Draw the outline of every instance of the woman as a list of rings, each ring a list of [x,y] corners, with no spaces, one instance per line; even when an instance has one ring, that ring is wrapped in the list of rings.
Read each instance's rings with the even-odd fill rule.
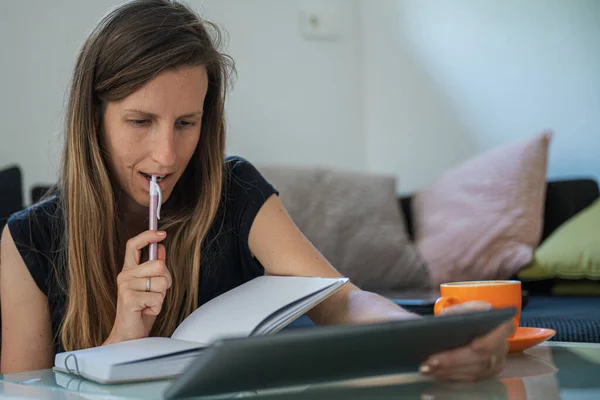
[[[224,103],[231,62],[217,50],[218,31],[180,3],[163,0],[152,0],[127,3],[107,15],[87,39],[78,57],[71,86],[65,125],[65,142],[59,181],[51,197],[11,218],[3,232],[0,288],[2,309],[2,373],[49,368],[57,351],[80,349],[154,335],[169,336],[180,321],[201,304],[261,274],[336,276],[340,275],[303,236],[289,218],[274,189],[246,159],[225,156]],[[509,322],[471,345],[432,357],[423,364],[421,371],[441,379],[474,380],[497,374],[506,356],[506,340],[513,332]],[[318,324],[358,323],[417,318],[388,300],[350,284],[311,311],[309,317]],[[158,174],[163,198],[159,231],[148,230],[149,176]],[[150,243],[158,243],[158,260],[148,261],[145,252]],[[453,309],[457,312],[467,311],[470,305]]]

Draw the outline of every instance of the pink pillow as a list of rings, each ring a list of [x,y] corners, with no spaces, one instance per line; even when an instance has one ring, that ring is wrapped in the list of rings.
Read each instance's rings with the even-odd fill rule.
[[[434,284],[452,281],[498,279],[509,278],[532,260],[533,251],[541,239],[545,195],[548,149],[552,133],[544,132],[528,140],[502,147],[482,154],[448,171],[429,187],[415,195],[413,202],[413,213],[415,228],[415,238],[419,251],[428,263]]]

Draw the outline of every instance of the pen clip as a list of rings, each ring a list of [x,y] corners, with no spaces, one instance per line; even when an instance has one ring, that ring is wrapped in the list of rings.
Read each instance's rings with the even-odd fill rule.
[[[157,219],[160,219],[160,213],[162,202],[162,195],[160,187],[156,181],[156,176],[153,175],[150,183],[151,189],[152,187],[151,195],[153,194],[152,191],[153,192],[158,196],[157,209]]]

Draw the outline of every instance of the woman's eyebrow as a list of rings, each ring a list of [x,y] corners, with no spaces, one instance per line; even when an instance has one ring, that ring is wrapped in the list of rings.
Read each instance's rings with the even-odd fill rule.
[[[180,116],[179,118],[186,118],[200,116],[203,114],[203,111],[201,110],[193,112]]]
[[[141,110],[135,109],[125,109],[125,111],[138,113],[150,118],[154,118],[152,119],[158,118],[158,115],[153,113]],[[193,117],[200,116],[204,113],[203,112],[202,110],[199,110],[179,116],[178,118],[188,118]]]
[[[159,116],[153,113],[140,110],[136,109],[125,109],[125,111],[129,112],[133,112],[138,113],[145,116],[152,118],[156,118]]]

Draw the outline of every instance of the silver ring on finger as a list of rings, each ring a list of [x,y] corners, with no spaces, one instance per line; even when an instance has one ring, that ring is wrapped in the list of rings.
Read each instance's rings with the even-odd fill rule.
[[[146,281],[146,292],[150,292],[151,288],[151,277],[148,277]]]

